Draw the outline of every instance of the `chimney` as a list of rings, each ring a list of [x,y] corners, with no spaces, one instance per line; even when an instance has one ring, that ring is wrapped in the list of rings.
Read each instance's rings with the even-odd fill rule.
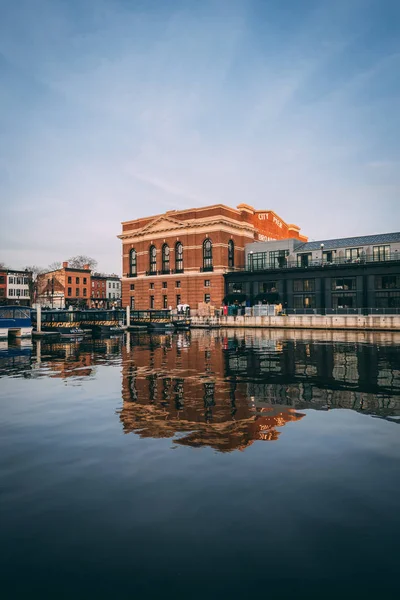
[[[88,270],[90,270],[90,266],[88,264],[84,264],[86,265],[83,265],[83,269]]]
[[[68,261],[64,261],[62,264],[63,269],[64,268],[68,268]]]

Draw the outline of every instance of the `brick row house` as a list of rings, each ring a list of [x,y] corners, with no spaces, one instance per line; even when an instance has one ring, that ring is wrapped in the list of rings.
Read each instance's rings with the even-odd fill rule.
[[[69,308],[69,306],[80,307],[89,307],[89,303],[91,295],[91,273],[89,265],[86,265],[82,268],[75,268],[69,267],[68,262],[63,262],[62,268],[41,274],[37,277],[37,302],[45,307],[54,308]]]
[[[247,204],[241,204],[236,209],[221,204],[201,208],[178,211],[169,211],[164,214],[123,222],[121,235],[123,260],[122,295],[122,306],[139,309],[175,307],[180,304],[188,304],[195,309],[204,303],[221,307],[224,297],[224,273],[243,269],[245,264],[244,255],[245,245],[255,241],[265,241],[292,238],[307,241],[300,233],[299,227],[285,223],[275,212],[256,210]]]

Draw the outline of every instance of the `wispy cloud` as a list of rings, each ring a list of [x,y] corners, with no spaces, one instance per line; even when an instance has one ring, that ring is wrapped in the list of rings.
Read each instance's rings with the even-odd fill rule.
[[[81,252],[97,255],[102,269],[117,270],[120,259],[118,235],[121,221],[166,210],[218,202],[234,205],[244,202],[275,210],[289,221],[298,223],[307,235],[317,238],[390,230],[399,214],[399,170],[393,166],[400,162],[398,103],[400,88],[397,78],[400,43],[395,17],[396,3],[354,2],[291,3],[254,1],[154,2],[142,5],[106,0],[67,3],[56,0],[20,1],[17,6],[11,4],[0,26],[0,73],[6,85],[0,97],[0,127],[4,133],[0,156],[0,191],[7,234],[0,242],[0,259],[18,265],[28,262],[48,262]],[[20,214],[30,214],[21,227]]]

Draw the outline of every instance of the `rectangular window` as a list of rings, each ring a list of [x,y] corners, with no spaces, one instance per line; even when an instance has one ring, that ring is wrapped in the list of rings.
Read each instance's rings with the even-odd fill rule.
[[[346,262],[359,262],[361,258],[362,254],[362,248],[352,248],[350,249],[346,249],[345,254]]]
[[[115,283],[114,281],[112,285],[113,289],[115,289]]]
[[[231,293],[242,293],[243,289],[243,284],[238,282],[229,282],[228,287],[228,292]]]
[[[76,296],[79,296],[80,295],[80,291],[79,288],[76,288]]]
[[[83,284],[86,285],[87,283],[87,279],[85,276],[83,279]]]
[[[181,286],[181,281],[179,280],[177,280],[175,284],[176,289],[177,288],[180,288]]]
[[[297,257],[297,266],[300,267],[305,268],[309,266],[310,266],[312,258],[312,253],[306,253],[302,254],[298,254]]]
[[[206,303],[210,303],[211,299],[210,294],[205,294],[204,297],[204,302]]]
[[[294,308],[297,309],[310,309],[315,308],[315,295],[313,294],[304,294],[300,295],[294,295]]]
[[[14,295],[14,291],[15,290],[11,289],[9,291],[9,296],[13,296]]]
[[[278,250],[274,251],[270,251],[269,254],[269,267],[272,268],[282,268],[286,265],[287,257],[289,254],[289,250]]]
[[[211,281],[207,279],[204,282],[204,286],[206,287],[210,287],[211,285]]]
[[[163,308],[166,309],[168,308],[168,299],[167,295],[163,295]]]
[[[356,308],[356,294],[350,292],[346,293],[346,292],[340,293],[332,293],[332,308],[337,309]]]
[[[323,262],[326,263],[332,263],[333,261],[333,252],[331,251],[324,251],[323,254]]]
[[[87,296],[87,288],[84,288],[83,291],[83,296]]]
[[[95,285],[95,283],[93,280],[92,283],[92,289]]]
[[[400,275],[392,275],[388,276],[375,276],[375,289],[400,289]]]
[[[5,283],[5,276],[0,276],[0,283],[3,284]]]
[[[133,291],[135,290],[135,284],[130,284],[130,290]]]
[[[374,246],[373,249],[373,260],[376,261],[381,261],[390,260],[390,245],[383,245],[379,246]]]
[[[167,287],[167,282],[163,281],[165,282],[162,282],[162,288],[166,289]]]
[[[248,255],[248,266],[249,270],[264,270],[268,268],[267,256],[267,252],[260,252],[254,253],[250,252]]]
[[[380,292],[376,292],[375,296],[376,306],[378,308],[395,308],[400,309],[400,292],[396,291],[397,292],[381,291]]]
[[[178,294],[176,296],[176,305],[182,304],[181,303],[181,296],[182,295]]]
[[[135,298],[133,295],[130,299],[130,307],[131,309],[135,309]]]
[[[315,291],[315,279],[298,279],[293,281],[293,286],[294,292],[311,292]]]
[[[153,294],[151,297],[150,295],[150,309],[154,309],[155,302],[155,298]]]
[[[5,295],[5,290],[4,288],[0,288],[0,297],[4,297]]]
[[[339,290],[352,290],[356,289],[356,279],[355,277],[353,278],[336,278],[332,280],[332,290],[336,291]]]
[[[277,282],[275,281],[266,281],[261,283],[261,292],[264,293],[275,293],[277,290]]]
[[[80,282],[80,278],[78,277],[76,277],[76,284],[79,284]]]
[[[72,294],[72,288],[70,287],[68,287],[67,294],[69,296],[73,295]]]
[[[154,283],[150,283],[150,289],[154,289]]]
[[[71,284],[72,282],[72,278],[70,275],[68,278],[68,284]]]

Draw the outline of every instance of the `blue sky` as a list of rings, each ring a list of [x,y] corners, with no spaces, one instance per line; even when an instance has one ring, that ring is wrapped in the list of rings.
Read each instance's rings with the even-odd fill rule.
[[[0,0],[0,183],[1,213],[0,260],[14,267],[35,263],[43,266],[82,252],[98,259],[100,270],[120,272],[120,221],[165,211],[220,202],[233,206],[245,201],[259,209],[274,209],[285,221],[297,223],[311,240],[400,230],[400,3],[396,0],[179,0]]]

